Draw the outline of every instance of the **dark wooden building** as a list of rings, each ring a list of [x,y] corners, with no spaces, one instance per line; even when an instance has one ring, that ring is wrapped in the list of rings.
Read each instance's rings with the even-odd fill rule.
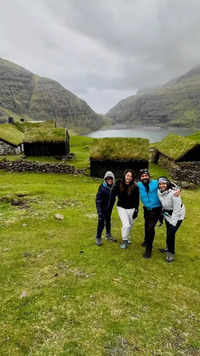
[[[103,178],[106,171],[111,171],[115,174],[116,178],[120,178],[123,174],[126,169],[134,169],[137,178],[138,171],[143,168],[148,168],[149,162],[149,142],[147,139],[137,138],[104,138],[95,140],[90,152],[90,173],[92,177],[96,177]]]
[[[25,133],[24,144],[24,154],[27,156],[65,156],[70,152],[70,148],[69,135],[67,130],[63,128],[40,128],[31,128]]]

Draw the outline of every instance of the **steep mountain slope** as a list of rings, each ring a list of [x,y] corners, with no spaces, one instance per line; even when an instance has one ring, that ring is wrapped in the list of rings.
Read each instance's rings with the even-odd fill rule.
[[[106,114],[113,119],[113,123],[122,123],[130,125],[170,126],[193,127],[200,127],[200,67],[197,67],[189,72],[167,83],[160,88],[147,90],[139,92],[137,95],[129,97],[121,101]]]
[[[23,68],[11,62],[0,58],[0,122],[5,122],[8,118],[8,116],[12,116],[15,118],[20,118],[38,120],[56,120],[58,125],[70,128],[70,127],[80,131],[88,131],[98,129],[102,124],[102,120],[101,116],[97,114],[81,99],[63,87],[56,81],[38,76]]]

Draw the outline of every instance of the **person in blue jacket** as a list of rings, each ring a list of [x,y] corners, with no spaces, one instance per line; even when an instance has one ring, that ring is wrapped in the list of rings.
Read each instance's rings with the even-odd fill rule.
[[[115,178],[113,173],[111,171],[107,171],[105,174],[103,183],[99,186],[98,191],[96,195],[96,206],[98,217],[98,221],[96,237],[96,245],[101,247],[102,243],[102,233],[105,225],[106,228],[106,239],[114,242],[118,241],[112,237],[111,232],[111,216],[113,207],[115,202],[115,198],[112,192],[112,188],[113,188],[115,182]]]
[[[145,236],[142,245],[146,247],[146,249],[143,255],[144,258],[149,258],[151,257],[154,238],[155,236],[155,227],[158,221],[162,222],[163,218],[162,213],[162,209],[160,201],[158,197],[158,179],[150,179],[150,174],[148,169],[143,169],[138,173],[140,173],[138,185],[139,190],[140,198],[143,204],[144,213],[145,227]],[[171,184],[174,189],[174,197],[178,197],[180,193],[179,187],[175,185],[172,181]]]
[[[144,241],[141,245],[147,247],[143,255],[144,258],[151,258],[153,244],[155,233],[155,227],[157,223],[161,216],[162,210],[160,201],[157,194],[158,188],[158,180],[150,179],[150,175],[148,169],[140,170],[140,180],[138,183],[140,198],[143,204],[144,213],[145,227],[145,234]]]

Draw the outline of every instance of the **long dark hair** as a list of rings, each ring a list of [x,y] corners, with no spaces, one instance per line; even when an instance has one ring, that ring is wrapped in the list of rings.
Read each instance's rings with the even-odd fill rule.
[[[135,176],[135,172],[131,169],[126,169],[123,174],[123,176],[120,183],[120,192],[122,192],[126,189],[128,190],[128,195],[132,195],[131,194],[137,186],[136,185],[134,181]],[[127,184],[125,182],[125,177],[127,173],[131,173],[132,175],[132,180],[129,184],[127,189]]]

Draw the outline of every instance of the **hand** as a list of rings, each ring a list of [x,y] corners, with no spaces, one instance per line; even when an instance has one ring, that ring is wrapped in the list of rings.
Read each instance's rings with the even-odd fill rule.
[[[174,194],[174,197],[179,197],[180,195],[180,189],[178,189],[174,192],[173,196]]]

